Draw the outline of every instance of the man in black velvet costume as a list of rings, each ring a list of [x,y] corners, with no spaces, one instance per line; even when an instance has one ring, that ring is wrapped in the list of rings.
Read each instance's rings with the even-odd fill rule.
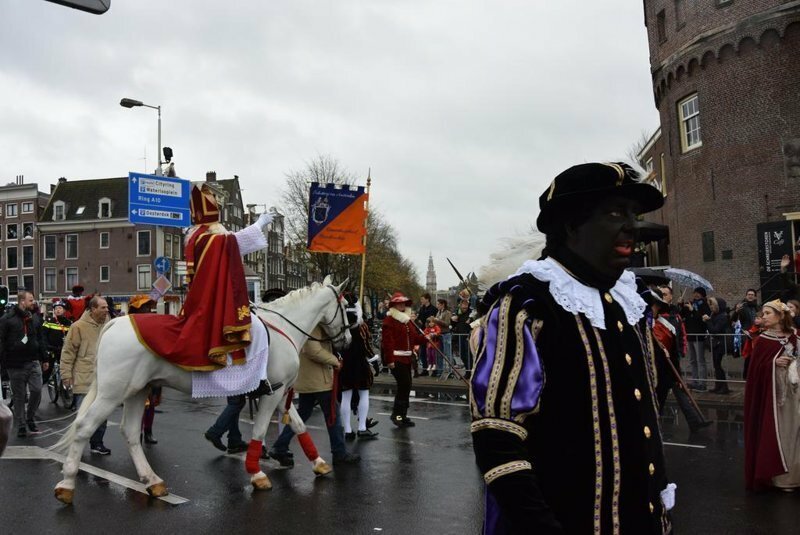
[[[515,275],[489,289],[481,304],[481,322],[470,398],[473,420],[471,429],[476,460],[487,484],[485,534],[660,534],[672,532],[668,511],[674,502],[674,485],[667,484],[655,394],[655,376],[650,356],[651,334],[640,329],[639,322],[647,306],[638,293],[633,273],[625,271],[633,251],[637,215],[661,208],[664,199],[657,189],[640,181],[638,173],[623,163],[590,163],[575,166],[558,175],[541,197],[537,227],[548,237],[542,260],[525,262]]]

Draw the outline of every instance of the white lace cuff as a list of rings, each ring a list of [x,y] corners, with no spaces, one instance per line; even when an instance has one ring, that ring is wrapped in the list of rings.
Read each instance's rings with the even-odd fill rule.
[[[267,237],[262,230],[257,224],[253,224],[235,233],[241,256],[266,248],[268,245]]]

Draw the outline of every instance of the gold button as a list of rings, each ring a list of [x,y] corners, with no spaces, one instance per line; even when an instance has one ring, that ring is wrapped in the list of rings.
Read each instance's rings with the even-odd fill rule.
[[[625,357],[625,359],[628,365],[631,365],[632,363],[632,357],[628,354],[626,354]]]
[[[650,476],[654,475],[655,471],[655,469],[654,464],[650,463],[648,468]]]
[[[608,293],[607,292],[604,294],[604,298],[607,303],[611,304],[613,301],[613,300],[612,296]]]
[[[618,321],[617,323],[617,327],[620,332],[622,332],[624,328],[624,327],[621,321]]]
[[[634,395],[638,402],[639,401],[640,401],[642,396],[640,390],[638,389],[634,389]]]
[[[650,512],[653,513],[654,511],[654,506],[652,502],[650,502],[649,505]]]
[[[643,430],[645,437],[649,439],[651,436],[651,431],[649,427],[648,426],[644,426]]]

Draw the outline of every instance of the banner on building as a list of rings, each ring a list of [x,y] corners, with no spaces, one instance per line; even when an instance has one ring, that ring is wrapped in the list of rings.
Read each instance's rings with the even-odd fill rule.
[[[331,184],[320,184],[315,182],[311,184],[309,199],[308,230],[308,250],[312,252],[321,252],[347,254],[363,254],[365,250],[366,221],[367,215],[366,205],[368,197],[364,187],[338,186]]]
[[[781,297],[783,283],[780,278],[780,264],[784,255],[789,255],[792,259],[794,255],[792,221],[778,221],[757,224],[757,231],[761,297],[763,302]]]

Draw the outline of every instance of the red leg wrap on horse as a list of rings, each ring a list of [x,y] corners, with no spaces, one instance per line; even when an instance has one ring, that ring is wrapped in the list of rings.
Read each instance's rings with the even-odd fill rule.
[[[259,440],[251,440],[248,446],[245,465],[246,469],[249,474],[254,474],[260,471],[259,461],[262,451],[262,442]]]
[[[318,452],[314,444],[312,439],[307,431],[303,433],[298,435],[298,440],[305,454],[310,462],[316,460],[319,456]]]

